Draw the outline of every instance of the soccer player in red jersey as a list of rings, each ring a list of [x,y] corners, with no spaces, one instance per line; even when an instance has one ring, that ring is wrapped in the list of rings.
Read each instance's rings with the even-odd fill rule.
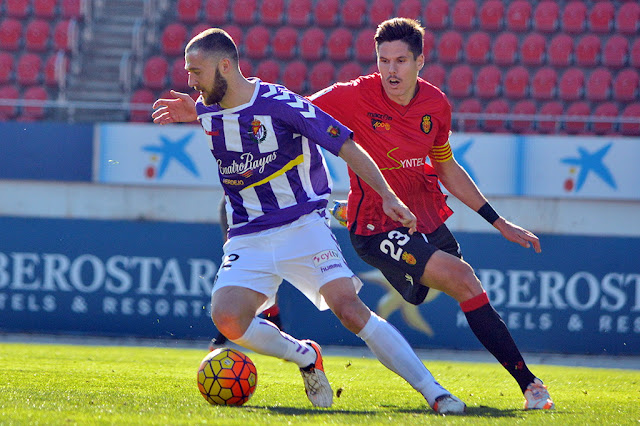
[[[534,234],[505,220],[497,214],[466,172],[454,159],[448,140],[451,126],[451,107],[445,94],[439,89],[417,76],[424,64],[423,45],[424,30],[417,21],[404,18],[394,18],[379,24],[375,37],[379,73],[360,77],[347,83],[337,83],[311,96],[312,102],[339,120],[354,131],[355,139],[371,156],[394,191],[417,217],[417,231],[411,235],[408,230],[384,215],[381,209],[381,199],[367,184],[350,171],[350,191],[348,199],[347,222],[353,246],[363,260],[380,270],[407,301],[416,305],[423,302],[430,288],[439,290],[458,300],[472,330],[479,340],[517,381],[525,397],[525,409],[549,409],[555,407],[546,388],[528,368],[506,325],[492,306],[482,285],[471,266],[462,260],[458,243],[444,223],[452,213],[439,186],[439,180],[448,191],[488,221],[508,240],[541,252],[540,242]],[[425,163],[426,155],[431,159],[431,165]]]

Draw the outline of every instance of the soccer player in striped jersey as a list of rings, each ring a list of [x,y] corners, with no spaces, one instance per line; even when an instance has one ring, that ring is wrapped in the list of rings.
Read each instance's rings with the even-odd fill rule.
[[[288,280],[320,309],[330,308],[346,328],[361,337],[383,364],[406,380],[424,396],[433,409],[440,413],[464,413],[465,404],[440,385],[421,361],[401,334],[385,320],[372,313],[356,294],[362,284],[349,268],[325,219],[327,202],[331,189],[331,180],[319,146],[344,159],[352,170],[380,197],[380,209],[412,233],[417,219],[393,192],[372,160],[352,139],[352,131],[303,98],[279,86],[244,77],[239,70],[237,47],[227,33],[219,29],[209,29],[194,37],[185,47],[185,67],[188,72],[189,86],[201,92],[196,103],[188,95],[174,92],[175,99],[159,99],[154,105],[153,121],[161,124],[198,119],[207,135],[225,193],[229,240],[223,245],[224,256],[212,292],[212,318],[217,328],[233,342],[256,352],[292,361],[300,367],[307,395],[314,406],[327,407],[332,406],[333,394],[325,374],[319,345],[313,341],[297,339],[282,332],[272,322],[255,316],[274,303],[277,290],[283,279]]]

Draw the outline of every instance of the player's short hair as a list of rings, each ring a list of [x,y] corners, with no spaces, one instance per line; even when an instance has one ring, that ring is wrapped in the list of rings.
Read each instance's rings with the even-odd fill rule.
[[[385,21],[378,25],[374,38],[377,51],[380,44],[384,42],[388,42],[400,40],[408,44],[410,50],[413,54],[415,60],[423,51],[424,29],[419,22],[413,19],[396,17]]]
[[[201,50],[213,54],[219,54],[223,56],[228,57],[237,63],[239,60],[238,49],[232,37],[225,31],[219,28],[210,28],[201,32],[191,39],[185,48],[185,52],[192,50]]]

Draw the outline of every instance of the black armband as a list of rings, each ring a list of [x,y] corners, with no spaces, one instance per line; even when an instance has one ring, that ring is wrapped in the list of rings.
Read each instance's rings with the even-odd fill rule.
[[[482,216],[485,220],[491,224],[492,224],[497,220],[498,220],[500,216],[497,213],[487,201],[477,212],[480,216]]]

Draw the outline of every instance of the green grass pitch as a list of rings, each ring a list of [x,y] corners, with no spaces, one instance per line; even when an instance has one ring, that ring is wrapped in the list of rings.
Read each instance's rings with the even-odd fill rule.
[[[427,365],[441,383],[468,404],[467,414],[463,416],[439,416],[429,408],[423,398],[407,384],[372,358],[325,356],[324,365],[333,388],[340,393],[331,409],[313,408],[305,396],[302,381],[294,364],[248,352],[258,371],[258,387],[251,400],[243,407],[210,406],[200,395],[196,383],[196,370],[207,351],[193,349],[0,343],[0,424],[109,424],[128,425],[143,424],[176,425],[210,424],[223,425],[320,424],[412,425],[428,423],[506,425],[520,424],[599,425],[625,424],[637,426],[640,422],[640,371],[540,365],[530,366],[534,372],[545,379],[558,409],[550,412],[523,412],[523,398],[515,382],[497,363],[479,363],[428,361]]]

